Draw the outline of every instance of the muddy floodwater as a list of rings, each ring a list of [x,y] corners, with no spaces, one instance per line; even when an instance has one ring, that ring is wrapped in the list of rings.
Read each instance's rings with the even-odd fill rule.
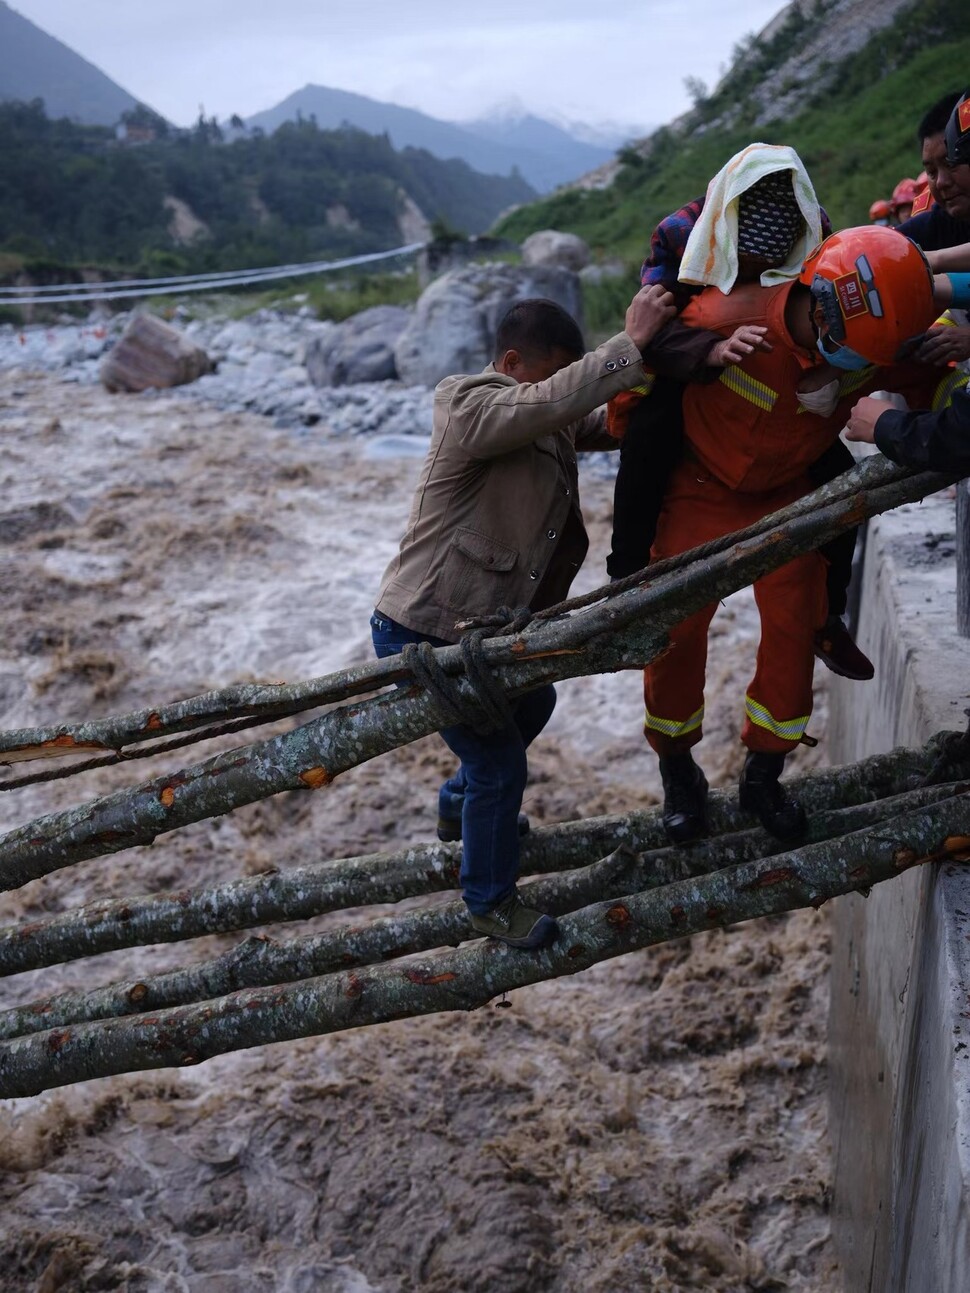
[[[598,1293],[769,1290],[833,1293],[841,1287],[829,1233],[830,1164],[826,1130],[827,915],[825,908],[728,928],[623,957],[577,976],[512,992],[509,1003],[229,1054],[199,1066],[95,1081],[0,1105],[0,1285],[5,1293],[118,1290],[134,1293]],[[368,616],[383,567],[396,549],[421,461],[421,441],[329,435],[326,423],[287,431],[256,415],[228,413],[177,393],[115,398],[52,374],[0,372],[0,591],[0,727],[10,728],[152,706],[244,679],[298,680],[370,658]],[[74,908],[88,901],[226,881],[273,867],[380,851],[433,838],[435,794],[451,758],[434,737],[350,771],[326,789],[287,794],[159,838],[154,844],[79,864],[0,896],[3,925]],[[660,798],[656,764],[643,743],[640,677],[630,672],[561,684],[555,719],[533,749],[525,807],[535,825],[653,804]],[[738,737],[745,686],[753,669],[756,616],[748,592],[721,607],[712,634],[706,737],[697,754],[714,785],[732,785],[743,762]],[[229,949],[245,934],[112,953],[5,979],[4,1004],[157,972]],[[0,795],[0,829],[181,765],[177,754]],[[605,473],[584,470],[583,501],[593,543],[577,592],[603,582],[612,486]],[[802,767],[824,758],[825,678],[821,675],[812,731],[823,744],[797,756]],[[325,918],[271,931],[278,938],[325,926]],[[184,763],[241,739],[189,748]]]

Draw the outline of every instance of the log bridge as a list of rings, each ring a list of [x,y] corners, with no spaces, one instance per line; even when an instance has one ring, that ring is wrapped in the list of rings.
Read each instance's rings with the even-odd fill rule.
[[[123,1072],[196,1064],[223,1052],[434,1012],[477,1008],[512,988],[581,971],[600,961],[692,933],[863,891],[925,863],[970,859],[970,740],[965,732],[939,732],[919,749],[901,749],[809,775],[793,783],[811,815],[809,834],[799,848],[787,850],[741,814],[733,797],[711,796],[712,839],[689,848],[667,848],[657,811],[591,819],[536,830],[523,845],[523,896],[559,916],[560,938],[541,953],[522,953],[472,935],[461,903],[453,901],[288,940],[249,935],[229,953],[167,974],[61,994],[0,1011],[0,1098],[31,1096],[50,1088]],[[294,685],[244,685],[98,721],[0,733],[1,792],[167,751],[311,710],[327,709],[291,731],[237,747],[86,803],[36,819],[0,837],[0,886],[10,890],[88,859],[151,843],[162,834],[287,790],[319,790],[356,765],[447,726],[457,713],[487,715],[508,698],[549,682],[582,674],[640,668],[666,648],[668,629],[705,605],[864,520],[953,484],[953,477],[910,471],[872,457],[808,497],[750,528],[532,617],[473,627],[465,644],[382,661]],[[15,974],[124,947],[180,941],[454,889],[460,846],[433,845],[387,855],[323,861],[200,889],[107,901],[0,930],[0,973]],[[43,770],[23,774],[17,765],[40,760]]]

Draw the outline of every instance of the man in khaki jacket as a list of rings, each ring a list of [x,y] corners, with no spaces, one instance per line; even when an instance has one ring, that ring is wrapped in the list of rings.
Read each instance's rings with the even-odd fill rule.
[[[407,643],[425,641],[439,647],[459,640],[456,621],[488,614],[500,605],[541,610],[564,598],[589,546],[578,499],[577,449],[617,447],[605,433],[604,405],[614,394],[644,382],[643,352],[674,314],[673,297],[658,286],[637,293],[626,313],[625,330],[588,354],[576,322],[551,300],[531,299],[515,304],[498,326],[494,362],[479,375],[448,377],[436,388],[432,439],[399,551],[384,575],[371,624],[378,657],[400,652]],[[443,729],[441,735],[462,763],[456,775],[442,786],[439,798],[439,838],[463,840],[461,885],[474,929],[517,947],[536,949],[554,940],[558,929],[553,918],[523,906],[515,887],[519,861],[519,835],[529,828],[519,810],[527,778],[526,748],[547,723],[555,704],[555,689],[549,684],[516,700],[513,725],[485,737],[464,724]],[[754,329],[728,339],[675,324],[666,330],[661,358],[668,372],[694,373],[707,365],[735,362],[759,343]]]

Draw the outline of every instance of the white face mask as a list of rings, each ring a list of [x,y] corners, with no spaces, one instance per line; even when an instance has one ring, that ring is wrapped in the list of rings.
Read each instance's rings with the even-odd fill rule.
[[[839,380],[834,378],[831,382],[817,389],[797,393],[800,406],[806,411],[825,417],[829,416],[833,413],[838,402],[839,394]]]

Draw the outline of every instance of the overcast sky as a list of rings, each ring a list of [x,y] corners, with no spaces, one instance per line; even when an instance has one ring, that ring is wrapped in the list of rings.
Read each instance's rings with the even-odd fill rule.
[[[90,61],[135,96],[178,125],[192,124],[203,104],[207,116],[249,115],[271,106],[308,82],[346,89],[452,120],[469,119],[504,101],[517,100],[530,110],[593,123],[612,119],[631,126],[663,123],[690,105],[683,78],[693,75],[713,85],[738,39],[763,27],[783,6],[784,0],[642,0],[616,5],[567,0],[488,0],[472,5],[456,0],[167,0],[162,5],[138,0],[10,0],[11,7]]]

